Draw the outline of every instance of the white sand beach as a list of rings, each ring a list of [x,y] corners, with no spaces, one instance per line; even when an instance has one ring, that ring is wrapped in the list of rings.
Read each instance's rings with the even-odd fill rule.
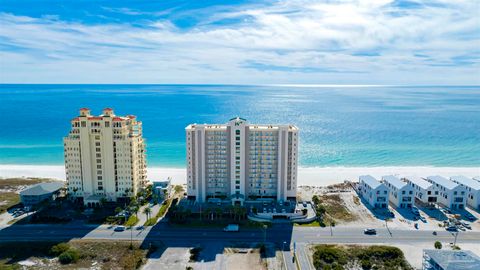
[[[463,175],[469,177],[480,175],[480,167],[429,167],[425,166],[411,167],[400,167],[390,166],[388,167],[299,167],[298,185],[323,186],[342,182],[345,180],[357,180],[358,176],[368,174],[378,178],[384,175],[419,176],[441,175],[447,177],[455,175]],[[64,166],[54,165],[0,165],[0,177],[6,178],[13,177],[39,177],[60,179],[65,180]],[[173,184],[184,184],[186,177],[186,170],[183,168],[171,168],[153,167],[148,169],[148,180],[162,180],[171,177]]]

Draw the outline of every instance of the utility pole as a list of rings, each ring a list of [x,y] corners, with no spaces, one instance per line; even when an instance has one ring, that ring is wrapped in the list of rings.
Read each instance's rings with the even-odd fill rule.
[[[458,230],[455,234],[454,242],[454,246],[456,246],[457,237],[458,237],[459,232]]]

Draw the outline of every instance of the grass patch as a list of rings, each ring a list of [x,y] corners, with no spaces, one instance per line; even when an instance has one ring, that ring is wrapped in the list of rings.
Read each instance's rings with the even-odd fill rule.
[[[130,241],[82,240],[72,240],[67,243],[44,242],[14,243],[0,243],[0,269],[20,269],[19,261],[28,259],[38,263],[43,263],[42,269],[87,269],[91,268],[93,263],[97,264],[98,269],[139,269],[146,261],[146,257],[150,250],[146,248],[142,248],[140,242],[134,242],[132,247],[130,247]],[[48,260],[57,256],[59,260]]]
[[[1,196],[0,201],[0,214],[5,212],[6,211],[11,207],[20,203],[20,195],[14,192],[6,192],[4,193],[0,193]],[[4,180],[0,180],[0,182],[2,181]]]
[[[336,194],[330,195],[324,195],[320,196],[321,203],[325,207],[326,211],[326,215],[324,219],[324,223],[328,224],[332,221],[345,221],[347,222],[356,220],[356,216],[349,211],[344,204],[342,199],[341,199],[340,195]]]
[[[133,226],[137,224],[139,220],[137,216],[133,215],[132,214],[124,225],[128,227]]]
[[[310,223],[294,223],[294,226],[303,227],[319,227],[321,226],[319,222],[319,221],[316,220]]]
[[[401,250],[395,247],[378,245],[370,246],[357,246],[353,245],[349,246],[329,245],[318,245],[313,248],[313,263],[316,269],[347,269],[358,268],[358,266],[363,269],[412,269],[406,260]]]
[[[161,206],[157,214],[153,217],[149,219],[145,222],[144,226],[152,226],[156,224],[159,218],[163,217],[167,212],[172,203],[172,199],[171,198],[167,200],[161,205]]]

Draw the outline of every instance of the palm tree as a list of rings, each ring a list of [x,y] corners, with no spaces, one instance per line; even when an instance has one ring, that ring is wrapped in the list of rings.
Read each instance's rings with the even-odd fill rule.
[[[149,218],[150,213],[151,215],[151,208],[150,207],[146,207],[143,211],[144,215],[145,213],[148,221]]]

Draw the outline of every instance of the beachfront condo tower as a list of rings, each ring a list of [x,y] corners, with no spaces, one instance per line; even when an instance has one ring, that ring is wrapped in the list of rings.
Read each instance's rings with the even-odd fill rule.
[[[298,155],[298,129],[295,125],[250,124],[243,118],[232,118],[227,124],[192,124],[186,127],[187,177],[187,194],[189,198],[200,202],[224,200],[231,200],[233,204],[242,204],[246,200],[274,200],[283,201],[296,198]]]
[[[79,116],[71,120],[71,129],[68,135],[64,139],[64,150],[66,174],[68,186],[68,192],[71,198],[82,202],[88,206],[98,205],[102,200],[122,202],[136,194],[147,183],[146,170],[145,144],[142,134],[142,123],[134,116],[130,115],[123,117],[115,115],[112,109],[108,108],[104,109],[102,114],[98,116],[91,115],[89,109],[81,108]]]

